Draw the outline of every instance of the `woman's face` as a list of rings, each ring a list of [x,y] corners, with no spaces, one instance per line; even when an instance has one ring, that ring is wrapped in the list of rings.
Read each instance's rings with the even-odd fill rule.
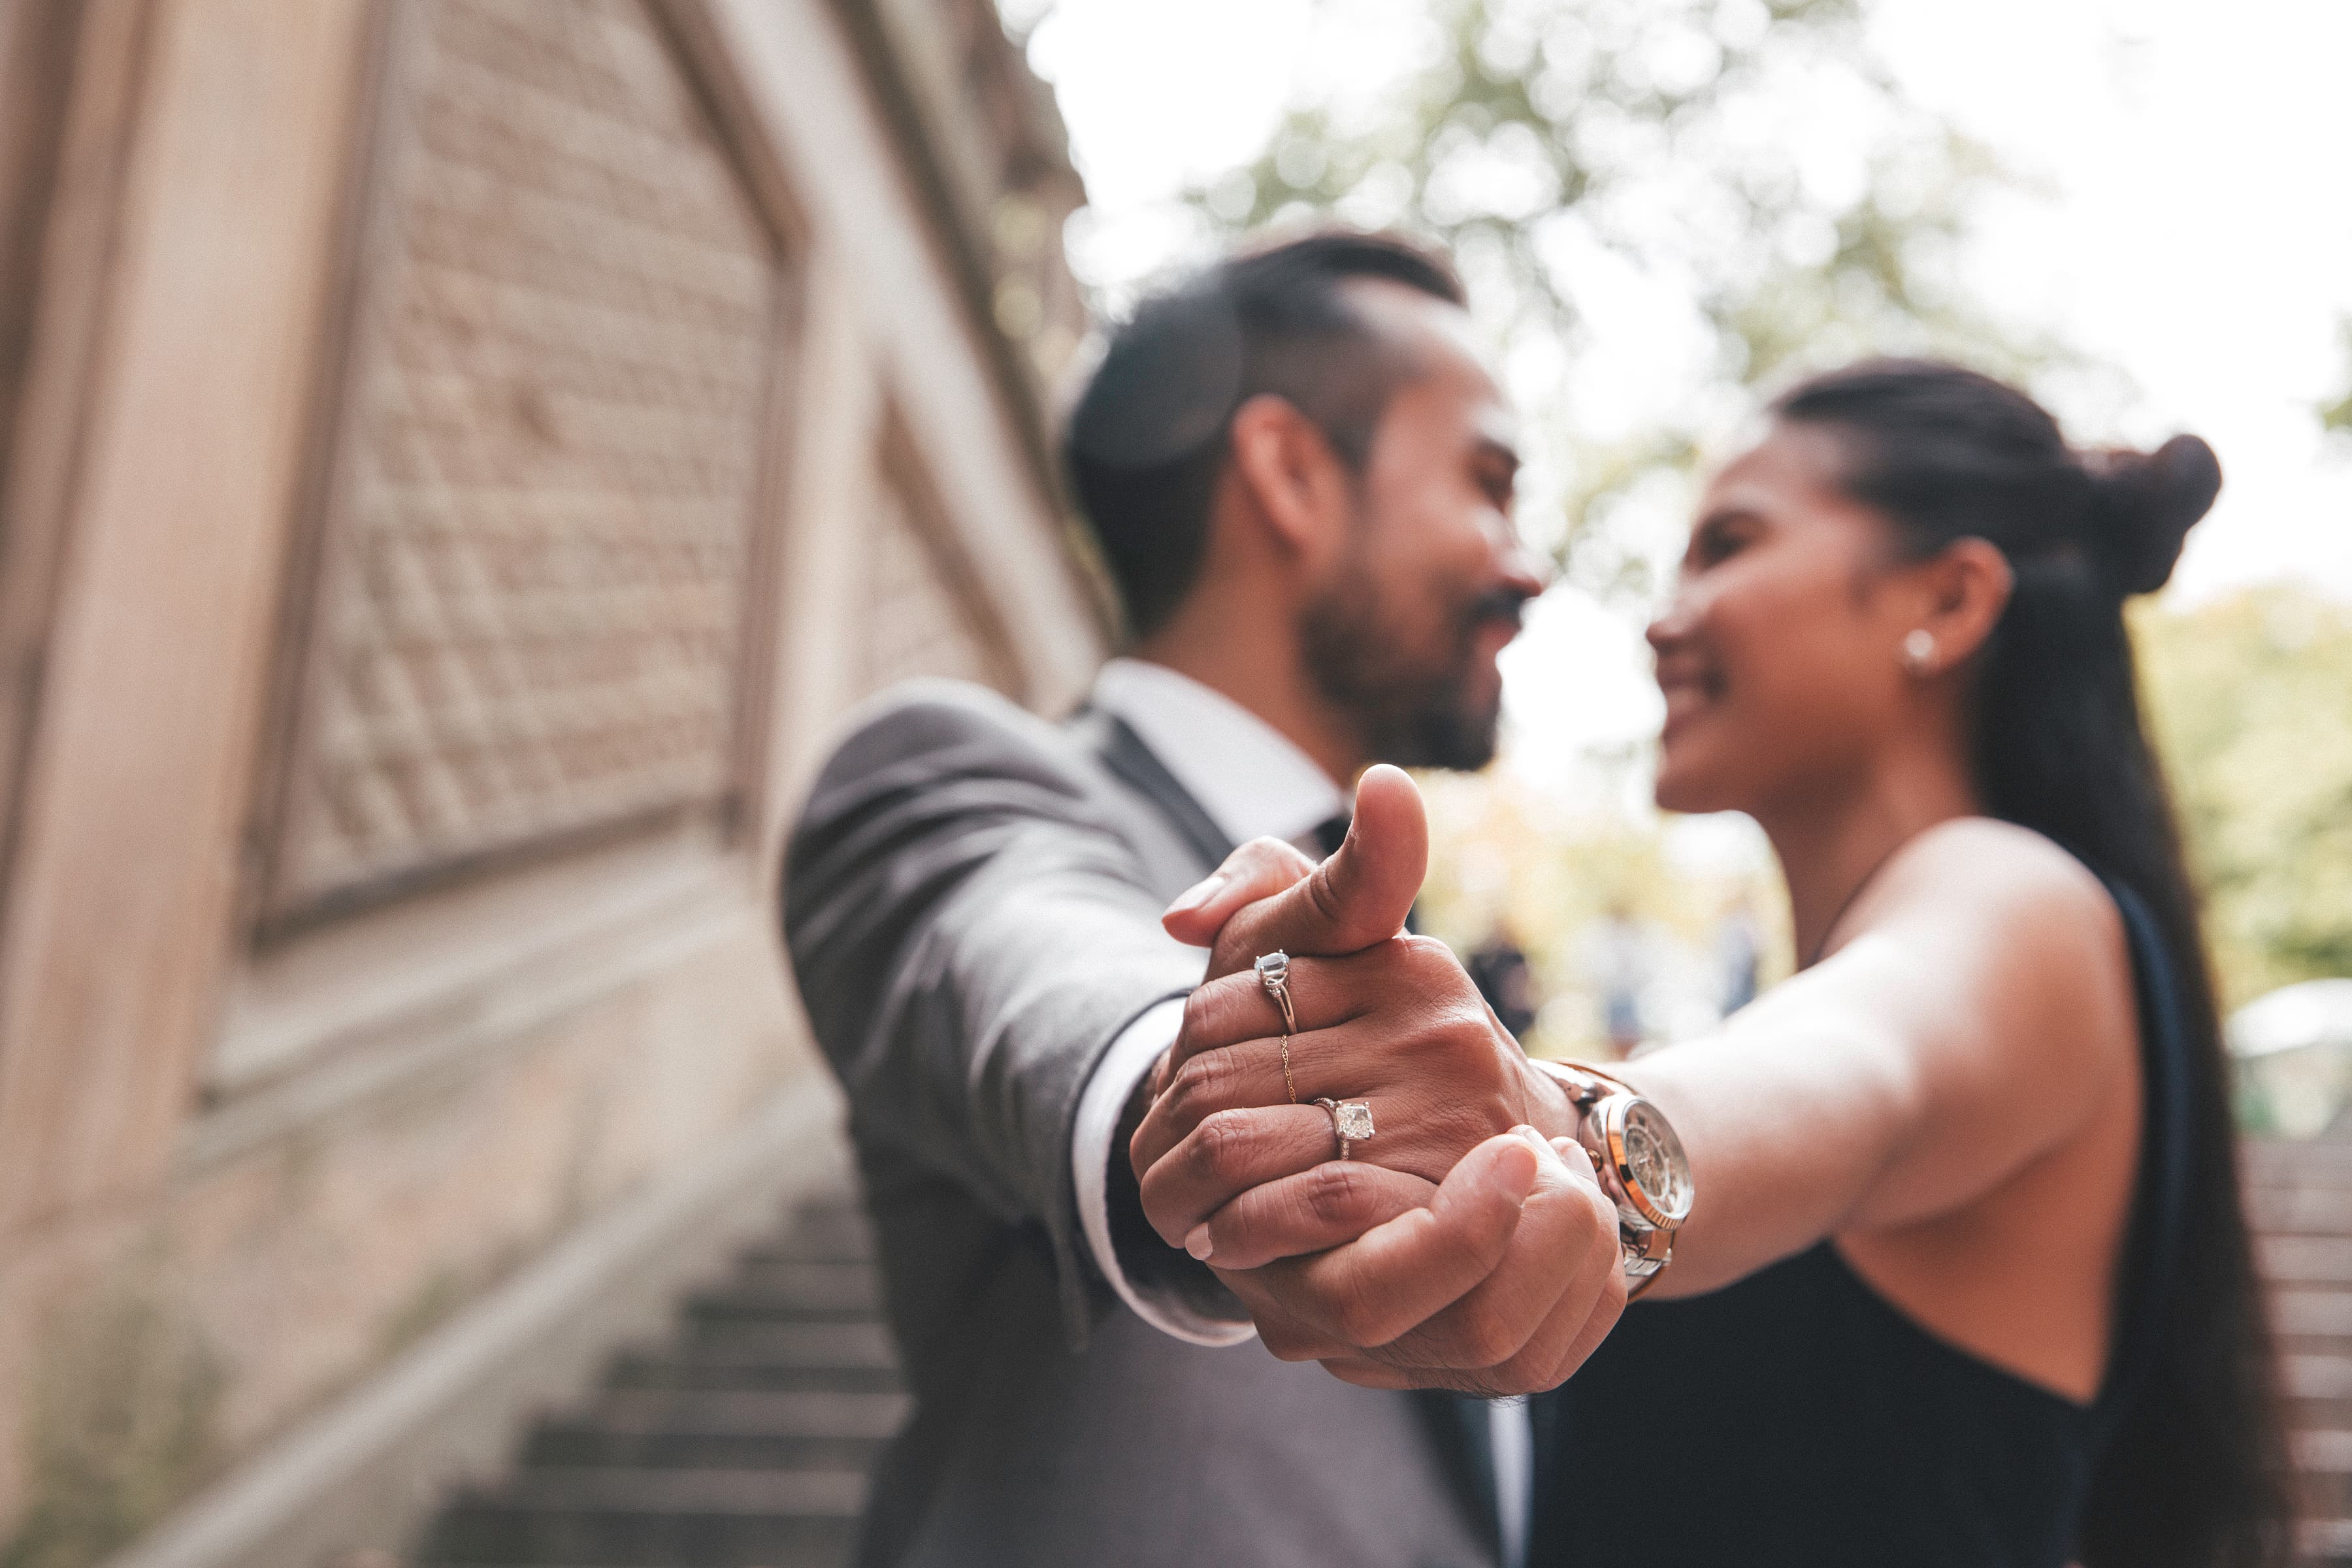
[[[1916,594],[1904,591],[1888,521],[1837,489],[1840,457],[1833,435],[1820,426],[1781,425],[1715,476],[1703,499],[1670,605],[1648,628],[1666,710],[1655,793],[1660,806],[1683,813],[1729,810],[1769,813],[1777,802],[1834,797],[1840,780],[1855,777],[1903,714],[1907,682],[1900,660],[1902,639],[1917,623]]]

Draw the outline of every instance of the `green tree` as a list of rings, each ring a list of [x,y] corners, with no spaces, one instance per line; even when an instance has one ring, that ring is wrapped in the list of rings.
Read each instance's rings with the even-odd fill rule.
[[[2323,428],[2340,443],[2352,444],[2352,317],[2347,317],[2339,323],[2338,329],[2345,368],[2341,394],[2318,405],[2315,410]]]
[[[2134,618],[2152,726],[2170,773],[2195,872],[2206,899],[2208,928],[2226,1002],[2234,1006],[2282,984],[2352,973],[2352,611],[2288,586],[2250,591],[2185,613],[2143,605]]]
[[[1433,0],[1419,63],[1389,83],[1355,85],[1292,109],[1261,157],[1197,193],[1201,207],[1230,232],[1325,213],[1428,232],[1454,249],[1509,362],[1554,363],[1565,385],[1591,336],[1594,279],[1632,277],[1663,283],[1690,305],[1695,342],[1689,404],[1597,441],[1580,431],[1592,412],[1541,392],[1526,399],[1542,448],[1563,478],[1551,527],[1531,518],[1530,532],[1559,553],[1574,579],[1593,589],[1645,589],[1642,548],[1608,526],[1616,508],[1659,473],[1687,469],[1701,433],[1744,405],[1754,384],[1872,352],[1941,352],[2011,374],[2050,357],[2050,345],[1997,327],[1972,307],[1955,277],[1969,211],[2007,176],[1986,152],[1903,97],[1867,45],[1860,0]]]

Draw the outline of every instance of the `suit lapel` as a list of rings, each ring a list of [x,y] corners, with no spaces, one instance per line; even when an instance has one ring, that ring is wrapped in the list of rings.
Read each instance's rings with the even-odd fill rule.
[[[1106,767],[1160,807],[1171,825],[1210,868],[1219,865],[1236,847],[1123,718],[1097,710],[1090,712],[1101,726],[1097,749]]]

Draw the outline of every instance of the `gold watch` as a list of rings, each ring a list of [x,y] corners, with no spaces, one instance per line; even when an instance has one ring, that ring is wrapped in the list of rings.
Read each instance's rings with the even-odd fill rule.
[[[1605,1069],[1587,1064],[1529,1058],[1563,1086],[1580,1114],[1578,1139],[1592,1160],[1600,1184],[1618,1209],[1624,1272],[1631,1282],[1629,1299],[1644,1291],[1671,1260],[1674,1237],[1691,1211],[1695,1191],[1686,1154],[1670,1122],[1657,1107]]]

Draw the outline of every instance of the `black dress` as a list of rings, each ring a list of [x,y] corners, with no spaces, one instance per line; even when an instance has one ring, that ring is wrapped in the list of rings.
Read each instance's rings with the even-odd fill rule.
[[[1637,1564],[1654,1568],[1817,1568],[1948,1565],[1951,1568],[2061,1568],[2074,1560],[2077,1525],[2093,1469],[2160,1340],[2178,1247],[2189,1136],[2189,1066],[2178,993],[2155,925],[2136,896],[2110,885],[2124,916],[2135,967],[2147,1089],[2139,1172],[2121,1276],[2115,1346],[2098,1399],[2087,1407],[2018,1378],[1936,1338],[1864,1284],[1828,1242],[1703,1298],[1637,1304],[1570,1383],[1535,1404],[1537,1494],[1528,1561],[1531,1568]]]

